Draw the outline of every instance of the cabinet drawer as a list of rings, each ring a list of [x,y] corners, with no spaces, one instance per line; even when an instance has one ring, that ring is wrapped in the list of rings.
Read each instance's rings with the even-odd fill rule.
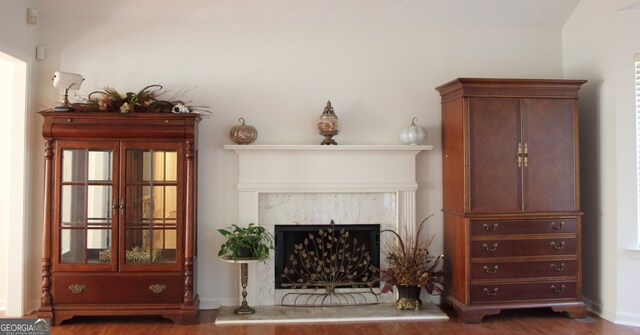
[[[472,303],[487,302],[509,301],[528,300],[555,299],[577,299],[577,283],[574,281],[554,281],[550,282],[544,282],[508,284],[501,284],[471,285],[470,297]]]
[[[470,269],[472,280],[499,279],[514,278],[556,277],[577,277],[577,263],[574,258],[573,260],[534,261],[510,262],[490,262],[472,263]]]
[[[67,303],[71,304],[80,303],[117,304],[142,303],[180,303],[182,299],[182,274],[162,275],[143,274],[111,275],[56,274],[54,274],[52,296],[54,303]]]
[[[516,220],[510,221],[506,220],[484,221],[470,221],[471,235],[493,235],[516,234],[538,234],[561,233],[577,233],[577,219],[550,219],[548,220]]]
[[[552,238],[550,239],[537,239],[489,240],[481,240],[471,241],[471,257],[500,257],[523,256],[565,255],[576,255],[577,251],[577,238]]]

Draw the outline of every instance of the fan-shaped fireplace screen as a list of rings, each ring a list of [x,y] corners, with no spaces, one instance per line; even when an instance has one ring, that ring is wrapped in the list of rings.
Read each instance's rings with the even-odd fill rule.
[[[335,225],[332,219],[331,225],[275,225],[276,244],[275,269],[275,281],[276,289],[293,289],[282,297],[281,304],[293,306],[339,306],[373,304],[378,302],[377,295],[373,289],[379,286],[380,248],[380,225]]]

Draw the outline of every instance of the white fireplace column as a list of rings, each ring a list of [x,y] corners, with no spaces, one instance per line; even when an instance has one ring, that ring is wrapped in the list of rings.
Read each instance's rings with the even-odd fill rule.
[[[397,217],[396,228],[398,232],[406,232],[412,236],[416,229],[416,191],[418,186],[416,180],[416,155],[422,151],[432,150],[433,146],[366,145],[360,146],[350,145],[330,146],[308,145],[225,145],[225,149],[234,150],[239,156],[238,188],[239,194],[239,220],[238,225],[243,226],[253,223],[259,225],[259,203],[260,193],[396,193]],[[259,270],[263,263],[249,264],[247,299],[250,306],[260,306],[260,281]]]

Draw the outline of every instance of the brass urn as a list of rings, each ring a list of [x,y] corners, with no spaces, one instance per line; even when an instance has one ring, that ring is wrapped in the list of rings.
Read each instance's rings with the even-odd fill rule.
[[[238,118],[242,125],[237,125],[231,128],[229,135],[232,141],[238,144],[243,145],[253,143],[257,138],[257,132],[256,128],[250,125],[245,125],[245,121],[244,118]]]
[[[327,103],[317,125],[318,130],[320,135],[324,136],[325,138],[321,143],[321,145],[337,145],[337,143],[332,137],[339,133],[340,124],[338,119],[334,112],[333,108],[330,101],[327,101]]]

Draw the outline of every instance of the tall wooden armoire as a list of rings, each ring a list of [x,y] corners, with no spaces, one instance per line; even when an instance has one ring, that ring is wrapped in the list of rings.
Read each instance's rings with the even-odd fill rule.
[[[566,312],[572,317],[582,316],[586,310],[581,298],[581,218],[579,190],[578,111],[578,90],[585,80],[481,79],[459,78],[436,88],[440,92],[442,105],[444,246],[446,279],[445,303],[450,303],[456,309],[459,320],[469,323],[481,322],[484,316],[498,313],[504,309],[546,307]]]

